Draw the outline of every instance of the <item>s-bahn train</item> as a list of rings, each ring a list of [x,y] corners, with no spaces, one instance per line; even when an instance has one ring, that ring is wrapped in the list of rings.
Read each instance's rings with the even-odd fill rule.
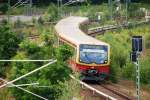
[[[82,78],[81,76],[81,80],[92,80],[99,81],[104,80],[109,78],[109,74],[110,58],[110,45],[104,42],[98,40],[94,38],[89,36],[80,29],[80,25],[88,24],[89,21],[87,17],[86,17],[70,16],[72,17],[68,17],[61,20],[56,24],[55,29],[58,36],[59,40],[60,41],[69,45],[74,49],[74,56],[70,59],[69,63],[72,69],[72,70],[81,72]]]

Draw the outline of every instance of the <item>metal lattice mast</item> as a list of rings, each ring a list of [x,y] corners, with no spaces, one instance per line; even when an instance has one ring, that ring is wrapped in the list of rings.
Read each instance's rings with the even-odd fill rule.
[[[137,58],[136,69],[136,93],[137,95],[136,100],[140,100],[140,69],[139,58]],[[138,52],[137,54],[139,55]]]
[[[128,0],[125,0],[126,4],[125,2],[126,6],[126,23],[128,20]]]
[[[111,15],[110,16],[111,21],[112,19],[112,0],[108,0],[108,5],[109,11]]]
[[[140,62],[139,64],[140,60],[140,56],[143,50],[143,37],[141,36],[132,36],[132,50],[131,57],[132,63],[133,61],[136,66],[136,100],[140,100]]]

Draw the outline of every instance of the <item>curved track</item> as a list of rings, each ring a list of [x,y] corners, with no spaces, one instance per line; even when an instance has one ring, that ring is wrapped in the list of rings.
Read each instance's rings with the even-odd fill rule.
[[[104,93],[106,93],[112,97],[116,98],[118,100],[134,100],[135,98],[130,96],[126,93],[125,93],[120,90],[118,90],[120,89],[116,87],[111,84],[89,84],[89,85],[98,90]]]
[[[118,100],[134,100],[134,98],[130,96],[125,93],[123,93],[123,92],[119,90],[115,87],[114,86],[109,84],[110,85],[106,84],[101,85],[103,84],[99,85],[92,85],[92,87],[93,87],[105,93],[106,93],[111,96],[117,99]]]

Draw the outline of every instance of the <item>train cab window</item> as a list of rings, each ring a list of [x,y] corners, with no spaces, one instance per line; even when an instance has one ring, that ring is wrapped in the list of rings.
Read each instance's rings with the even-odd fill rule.
[[[82,44],[80,45],[79,58],[80,62],[83,63],[92,64],[90,63],[100,64],[104,64],[108,63],[108,46],[104,45],[90,45]]]

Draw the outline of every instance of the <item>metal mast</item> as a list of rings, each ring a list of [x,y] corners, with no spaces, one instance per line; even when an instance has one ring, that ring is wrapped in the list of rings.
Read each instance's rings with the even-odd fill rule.
[[[108,0],[108,5],[109,11],[111,15],[110,16],[111,21],[112,19],[112,0]]]
[[[140,69],[139,58],[137,58],[136,69],[136,92],[137,96],[136,100],[140,100]],[[141,53],[136,53],[139,55]]]
[[[126,23],[128,20],[128,0],[125,0],[126,4],[125,2],[126,6]]]

